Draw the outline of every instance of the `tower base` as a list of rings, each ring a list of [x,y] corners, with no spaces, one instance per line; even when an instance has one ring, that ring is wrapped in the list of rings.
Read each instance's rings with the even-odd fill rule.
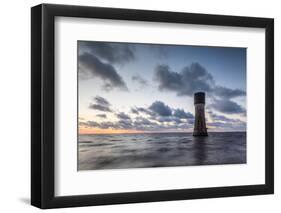
[[[193,136],[208,136],[208,133],[206,132],[193,132]]]

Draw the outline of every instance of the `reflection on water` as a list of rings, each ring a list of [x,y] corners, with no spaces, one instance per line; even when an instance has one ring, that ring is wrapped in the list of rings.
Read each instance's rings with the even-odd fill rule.
[[[246,132],[229,132],[225,133],[209,133],[209,137],[193,137],[191,133],[156,133],[134,134],[91,135],[79,135],[78,156],[78,170],[107,169],[134,168],[162,167],[175,166],[208,165],[223,164],[241,164],[246,163]]]
[[[194,141],[193,146],[195,151],[194,152],[194,158],[196,162],[196,165],[200,165],[204,164],[204,162],[206,158],[206,143],[207,137],[194,137]]]

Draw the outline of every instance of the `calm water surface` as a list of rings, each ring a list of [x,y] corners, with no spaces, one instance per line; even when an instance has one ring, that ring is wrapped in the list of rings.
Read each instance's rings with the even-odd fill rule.
[[[78,170],[109,169],[134,168],[160,167],[177,166],[207,165],[224,164],[242,164],[246,163],[246,132],[225,132],[217,133],[209,133],[209,137],[193,137],[191,133],[157,133],[131,134],[85,135],[79,135],[78,152]]]

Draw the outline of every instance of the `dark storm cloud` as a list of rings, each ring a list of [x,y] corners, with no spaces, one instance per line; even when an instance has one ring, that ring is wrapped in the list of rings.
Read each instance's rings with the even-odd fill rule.
[[[117,128],[116,126],[116,129],[132,129],[134,128],[132,123],[131,119],[120,119],[116,124]]]
[[[159,84],[158,86],[159,90],[163,90],[172,91],[176,92],[179,96],[183,95],[192,96],[195,92],[199,91],[203,91],[208,92],[213,95],[222,98],[232,98],[240,96],[245,96],[246,92],[242,90],[238,89],[232,89],[225,87],[216,85],[213,76],[202,66],[198,63],[192,63],[191,65],[183,68],[181,72],[177,72],[171,71],[170,67],[166,65],[160,65],[156,67],[155,72],[155,79]]]
[[[160,101],[154,101],[148,108],[140,107],[131,108],[131,112],[134,114],[138,115],[142,113],[144,115],[150,117],[148,117],[150,121],[154,121],[162,123],[167,122],[172,122],[176,124],[183,123],[192,123],[194,119],[194,117],[192,113],[184,111],[183,109],[179,109],[177,108],[175,109],[170,107],[164,103]]]
[[[183,86],[182,83],[182,78],[180,74],[176,72],[173,72],[171,71],[169,66],[165,65],[160,65],[156,67],[155,78],[159,83],[159,87],[158,85],[159,90],[169,90],[176,91],[176,92],[180,91]]]
[[[151,121],[158,122],[160,123],[160,127],[165,128],[166,128],[167,123],[170,123],[167,125],[174,128],[178,127],[180,127],[176,125],[184,126],[181,124],[185,124],[188,125],[192,123],[194,119],[194,117],[191,112],[186,112],[182,109],[175,109],[170,107],[164,103],[160,101],[155,101],[147,108],[141,108],[142,110],[145,114],[149,115],[149,120]]]
[[[107,118],[107,115],[105,114],[98,114],[95,116],[102,118]]]
[[[214,90],[214,94],[215,92],[216,96],[218,96],[222,98],[232,98],[241,96],[245,96],[246,94],[246,92],[242,90],[238,89],[231,89],[224,87],[220,86],[216,86]]]
[[[123,112],[119,113],[117,113],[116,116],[120,119],[126,120],[130,120],[132,118],[128,117],[130,116]]]
[[[206,92],[213,103],[209,106],[220,112],[231,114],[238,113],[244,113],[247,111],[235,102],[229,99],[246,95],[246,92],[240,89],[232,89],[225,87],[217,85],[212,75],[202,66],[198,63],[192,63],[191,65],[183,68],[179,73],[171,70],[169,66],[165,65],[160,65],[156,67],[155,72],[155,79],[158,83],[158,89],[161,91],[172,91],[176,92],[178,96],[193,96],[195,92],[202,91]]]
[[[169,66],[165,65],[160,65],[156,67],[155,74],[155,79],[159,84],[158,86],[159,90],[167,90],[174,91],[180,96],[184,95],[191,96],[197,91],[207,91],[205,92],[211,91],[213,86],[214,82],[212,75],[206,71],[204,67],[203,67],[198,63],[193,63],[189,66],[184,67],[180,73],[175,72],[171,71]]]
[[[154,114],[155,116],[155,112],[154,112],[147,108],[141,107],[137,107],[133,110],[137,110],[139,112],[137,113],[142,113],[153,116]]]
[[[106,84],[106,87],[109,89],[117,87],[124,90],[128,90],[127,86],[122,78],[111,64],[102,62],[101,60],[94,55],[88,53],[84,53],[81,55],[79,55],[79,72],[81,72],[90,77],[98,77],[104,80]]]
[[[80,48],[84,51],[86,51],[102,59],[107,61],[109,63],[121,64],[126,63],[135,59],[135,48],[133,44],[120,43],[102,42],[94,42],[80,41],[79,44],[79,48]]]
[[[110,106],[111,104],[106,99],[100,96],[96,96],[92,99],[96,102],[94,103],[90,103],[89,108],[92,109],[105,112],[112,112],[111,108],[110,110]]]
[[[224,113],[229,114],[238,114],[245,113],[246,111],[243,107],[237,104],[237,103],[227,99],[216,99],[215,102],[210,105],[214,110]]]
[[[94,97],[95,102],[100,105],[106,106],[110,106],[109,100],[108,102],[105,98],[104,98],[100,96],[95,96],[97,97]]]
[[[140,76],[138,75],[134,75],[133,77],[132,75],[132,80],[137,82],[141,85],[144,86],[148,85],[147,81]]]
[[[173,111],[173,116],[177,117],[178,118],[186,119],[190,119],[194,118],[193,114],[189,112],[186,112],[182,109],[175,109],[174,113]]]
[[[92,104],[92,102],[89,106],[90,109],[92,109],[105,112],[112,112],[112,110],[107,106],[102,105],[98,104]]]
[[[157,101],[153,102],[149,108],[152,111],[156,113],[161,116],[168,116],[172,115],[172,111],[170,107],[169,106],[164,104],[164,103],[160,101]]]

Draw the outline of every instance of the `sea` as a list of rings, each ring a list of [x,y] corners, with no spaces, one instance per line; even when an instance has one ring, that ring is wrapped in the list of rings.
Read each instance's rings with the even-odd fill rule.
[[[195,137],[190,133],[149,133],[127,134],[80,134],[78,144],[78,170],[120,169],[137,168],[164,167],[187,166],[210,165],[237,164],[246,164],[246,132],[209,132],[207,137]]]

